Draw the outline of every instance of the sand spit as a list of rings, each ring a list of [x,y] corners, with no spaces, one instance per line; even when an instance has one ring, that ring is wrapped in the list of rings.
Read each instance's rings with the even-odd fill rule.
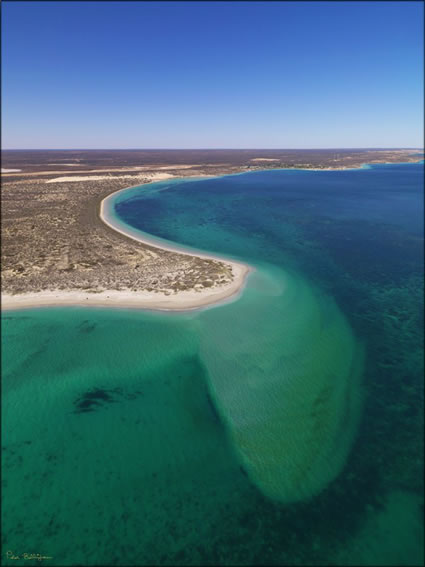
[[[230,284],[214,288],[198,290],[197,289],[168,293],[141,291],[119,291],[115,290],[96,292],[58,290],[54,291],[46,291],[13,295],[1,294],[2,310],[11,310],[55,306],[82,306],[112,308],[132,308],[152,310],[177,311],[193,310],[206,307],[227,300],[233,300],[237,298],[242,289],[246,275],[249,271],[248,267],[235,265],[233,269],[234,279]]]
[[[187,252],[184,248],[169,246],[160,246],[152,239],[137,236],[118,226],[107,212],[108,201],[119,192],[128,190],[128,188],[116,191],[101,201],[99,215],[100,219],[109,227],[131,239],[150,246],[158,250],[166,250],[186,256],[213,260],[225,263],[232,275],[232,280],[218,285],[212,282],[210,287],[203,287],[196,285],[191,289],[177,291],[171,288],[163,291],[131,290],[79,290],[63,289],[13,294],[2,293],[1,304],[2,310],[11,310],[52,306],[81,306],[114,308],[133,308],[153,310],[178,311],[192,310],[203,308],[216,304],[237,299],[243,288],[247,275],[251,268],[241,263],[225,260],[208,254]],[[166,179],[172,176],[163,173],[153,174],[155,179]]]

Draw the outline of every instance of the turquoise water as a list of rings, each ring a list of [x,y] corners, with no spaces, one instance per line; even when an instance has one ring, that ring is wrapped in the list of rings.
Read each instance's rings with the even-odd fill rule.
[[[423,165],[379,165],[361,170],[335,172],[267,171],[204,180],[163,182],[131,190],[116,197],[113,212],[121,223],[159,238],[241,260],[256,268],[238,301],[197,312],[175,314],[67,308],[30,310],[3,315],[3,551],[42,553],[59,565],[216,564],[420,564],[423,556],[423,450],[423,309]]]

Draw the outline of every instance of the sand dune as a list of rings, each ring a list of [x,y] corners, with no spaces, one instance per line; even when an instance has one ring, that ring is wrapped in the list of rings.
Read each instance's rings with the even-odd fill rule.
[[[70,182],[93,181],[97,181],[110,179],[110,175],[96,175],[92,176],[83,176],[61,177],[51,179],[44,181],[47,183],[59,183]],[[147,174],[135,175],[128,175],[114,176],[114,179],[131,179],[135,180],[139,178],[142,179],[150,179],[156,181],[168,179],[174,177],[174,175],[165,173],[145,173]]]

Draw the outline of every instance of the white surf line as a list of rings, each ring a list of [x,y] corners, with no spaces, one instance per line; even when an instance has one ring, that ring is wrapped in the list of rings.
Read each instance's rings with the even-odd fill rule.
[[[220,257],[212,254],[207,254],[200,251],[193,252],[182,246],[170,244],[160,244],[153,238],[151,239],[147,236],[136,235],[116,223],[108,214],[108,207],[114,206],[109,202],[115,199],[117,195],[135,188],[143,187],[145,185],[151,185],[152,183],[143,184],[121,189],[110,194],[100,202],[99,217],[108,227],[138,242],[160,250],[168,251],[192,257],[218,261],[231,266],[234,279],[231,286],[232,290],[226,298],[217,298],[217,303],[232,299],[236,296],[240,294],[246,282],[246,276],[251,272],[255,269],[250,265]],[[205,306],[211,305],[211,302],[206,301]],[[220,286],[221,290],[226,286]],[[237,288],[233,289],[237,283]]]

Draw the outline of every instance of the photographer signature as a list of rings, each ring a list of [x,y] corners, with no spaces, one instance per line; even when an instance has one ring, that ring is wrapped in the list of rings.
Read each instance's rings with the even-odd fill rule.
[[[39,553],[30,553],[16,554],[12,551],[8,550],[6,554],[7,559],[16,560],[36,560],[40,561],[52,559],[52,557],[51,556],[43,555]]]

